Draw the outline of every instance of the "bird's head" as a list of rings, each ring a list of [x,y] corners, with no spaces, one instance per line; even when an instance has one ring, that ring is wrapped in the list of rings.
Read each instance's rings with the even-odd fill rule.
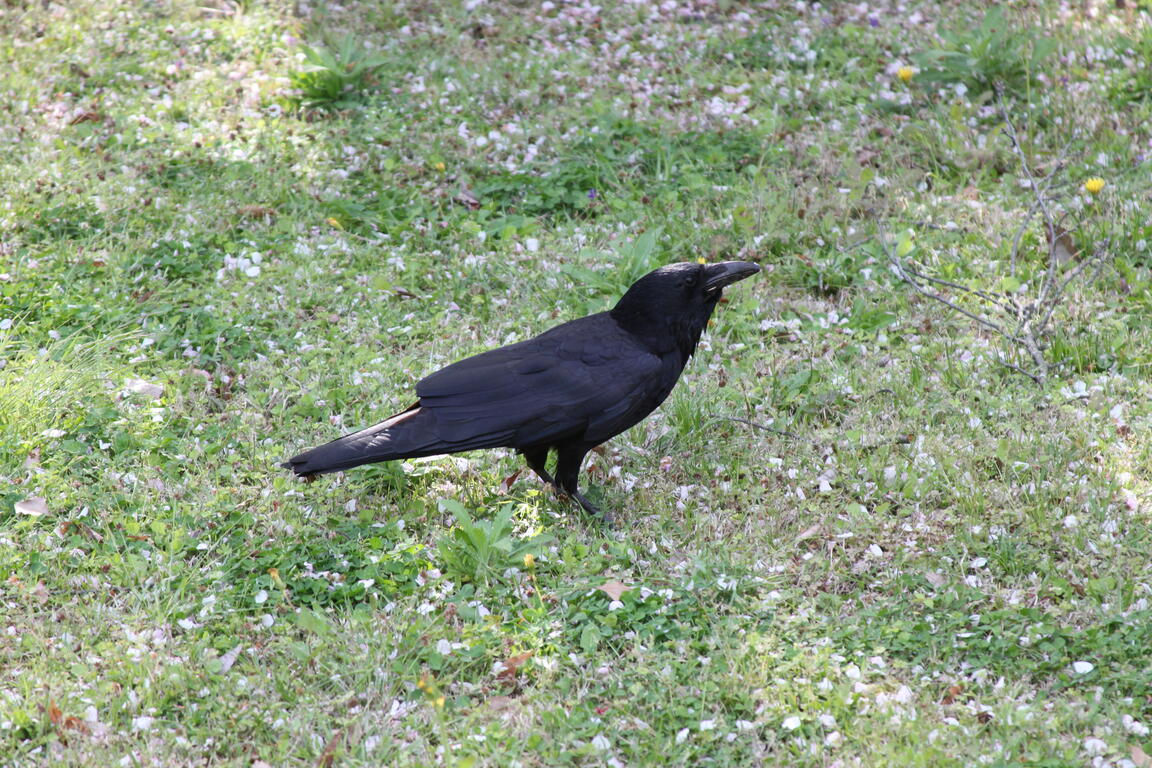
[[[712,264],[680,263],[665,266],[646,275],[634,283],[611,311],[612,316],[623,326],[640,335],[651,338],[665,337],[672,345],[687,349],[687,355],[694,348],[725,287],[759,272],[761,267],[749,262],[730,261]]]

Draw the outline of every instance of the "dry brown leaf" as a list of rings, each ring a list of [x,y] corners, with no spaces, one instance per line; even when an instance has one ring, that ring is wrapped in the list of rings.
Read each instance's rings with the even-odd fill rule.
[[[934,587],[940,588],[947,580],[947,579],[944,575],[933,571],[931,571],[924,574],[926,580]]]
[[[820,524],[814,524],[799,534],[796,538],[796,542],[802,541],[815,536],[820,532]]]
[[[462,186],[457,195],[454,197],[454,201],[472,210],[476,210],[481,207],[481,203],[469,188]]]
[[[337,730],[328,741],[317,763],[318,768],[332,768],[336,755],[336,751],[343,736],[342,730]]]
[[[89,726],[85,721],[78,717],[74,716],[66,716],[63,721],[62,725],[65,730],[74,730],[86,735],[91,733]]]
[[[494,696],[488,699],[487,702],[489,708],[494,711],[501,711],[512,707],[515,703],[515,701],[512,697],[500,695],[501,696]]]
[[[75,125],[86,122],[98,122],[103,120],[103,116],[99,113],[94,111],[89,110],[80,112],[73,116],[69,121],[69,125]]]
[[[256,204],[252,204],[242,206],[236,210],[241,217],[256,219],[269,219],[275,217],[277,211],[273,208],[268,206]]]
[[[504,682],[513,682],[520,668],[532,657],[533,653],[529,651],[510,657],[502,662],[503,668],[497,673],[496,678]]]
[[[99,543],[103,543],[103,536],[81,521],[65,521],[60,526],[59,531],[62,536],[68,536],[73,527],[83,535]]]
[[[31,497],[15,503],[15,510],[18,514],[22,514],[37,517],[47,515],[49,512],[45,499],[41,497]]]
[[[1070,232],[1061,227],[1057,226],[1050,232],[1046,233],[1051,250],[1059,264],[1066,264],[1075,259],[1079,252],[1075,245]]]
[[[950,705],[955,702],[956,698],[961,695],[963,691],[963,687],[957,684],[954,684],[948,688],[944,696],[941,701],[941,704],[946,705]]]
[[[54,700],[50,700],[47,710],[48,715],[51,722],[54,726],[59,727],[63,721],[63,714]]]
[[[509,493],[512,486],[520,475],[523,469],[519,469],[502,480],[499,486],[499,493],[505,495]]]
[[[618,601],[625,592],[633,588],[618,581],[613,580],[605,583],[597,588],[609,596],[611,600]]]

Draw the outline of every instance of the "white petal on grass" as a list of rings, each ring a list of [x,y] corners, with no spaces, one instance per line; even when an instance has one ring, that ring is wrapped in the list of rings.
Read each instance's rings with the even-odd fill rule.
[[[221,667],[221,673],[227,673],[234,665],[242,649],[243,645],[238,645],[220,657]]]
[[[1148,735],[1150,731],[1148,727],[1128,714],[1124,714],[1121,719],[1122,725],[1126,731],[1137,736],[1143,737]]]
[[[1083,743],[1084,751],[1091,755],[1096,755],[1103,754],[1107,749],[1107,743],[1101,739],[1092,737],[1085,739]]]
[[[797,716],[791,716],[784,719],[782,723],[783,728],[790,731],[798,729],[801,725],[801,719]]]
[[[125,385],[126,389],[133,393],[140,394],[150,399],[154,400],[160,398],[163,394],[164,390],[163,386],[140,379],[128,379]]]
[[[132,728],[137,731],[145,731],[150,730],[154,722],[154,718],[150,716],[140,716],[132,719]]]
[[[1087,661],[1077,661],[1072,664],[1073,670],[1078,674],[1084,675],[1094,671],[1094,665]]]
[[[254,597],[254,602],[257,604],[262,604],[267,601],[268,597],[268,591],[261,589]]]
[[[702,720],[699,727],[701,731],[706,731],[715,729],[716,725],[716,720]]]
[[[15,503],[15,511],[20,514],[36,517],[47,515],[49,511],[45,499],[41,497],[31,497]]]
[[[677,744],[680,744],[687,740],[690,733],[689,728],[682,728],[677,734],[675,740]]]

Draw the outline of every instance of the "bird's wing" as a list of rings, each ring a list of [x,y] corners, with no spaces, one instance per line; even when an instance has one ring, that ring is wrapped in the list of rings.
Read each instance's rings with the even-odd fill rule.
[[[605,315],[596,315],[562,325],[534,339],[490,351],[455,363],[421,380],[416,387],[421,409],[435,416],[435,433],[444,442],[474,444],[480,435],[497,441],[488,444],[518,447],[546,444],[563,439],[606,439],[647,415],[667,393],[662,384],[668,366]],[[606,429],[622,423],[623,428],[602,436]],[[653,404],[649,402],[663,389],[663,393]]]

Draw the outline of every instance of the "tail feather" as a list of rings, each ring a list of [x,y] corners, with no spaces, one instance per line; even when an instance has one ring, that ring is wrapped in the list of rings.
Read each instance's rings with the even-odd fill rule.
[[[420,429],[396,429],[400,425],[414,419],[422,413],[418,405],[414,405],[408,409],[376,425],[341,437],[292,457],[280,465],[300,476],[309,476],[339,471],[370,463],[411,457],[426,446],[419,445]]]
[[[346,435],[302,453],[281,464],[284,468],[292,470],[296,475],[307,477],[345,470],[369,463],[453,453],[469,450],[507,445],[512,436],[511,430],[500,430],[468,435],[446,440],[437,435],[437,418],[417,404],[383,422],[351,434]]]

